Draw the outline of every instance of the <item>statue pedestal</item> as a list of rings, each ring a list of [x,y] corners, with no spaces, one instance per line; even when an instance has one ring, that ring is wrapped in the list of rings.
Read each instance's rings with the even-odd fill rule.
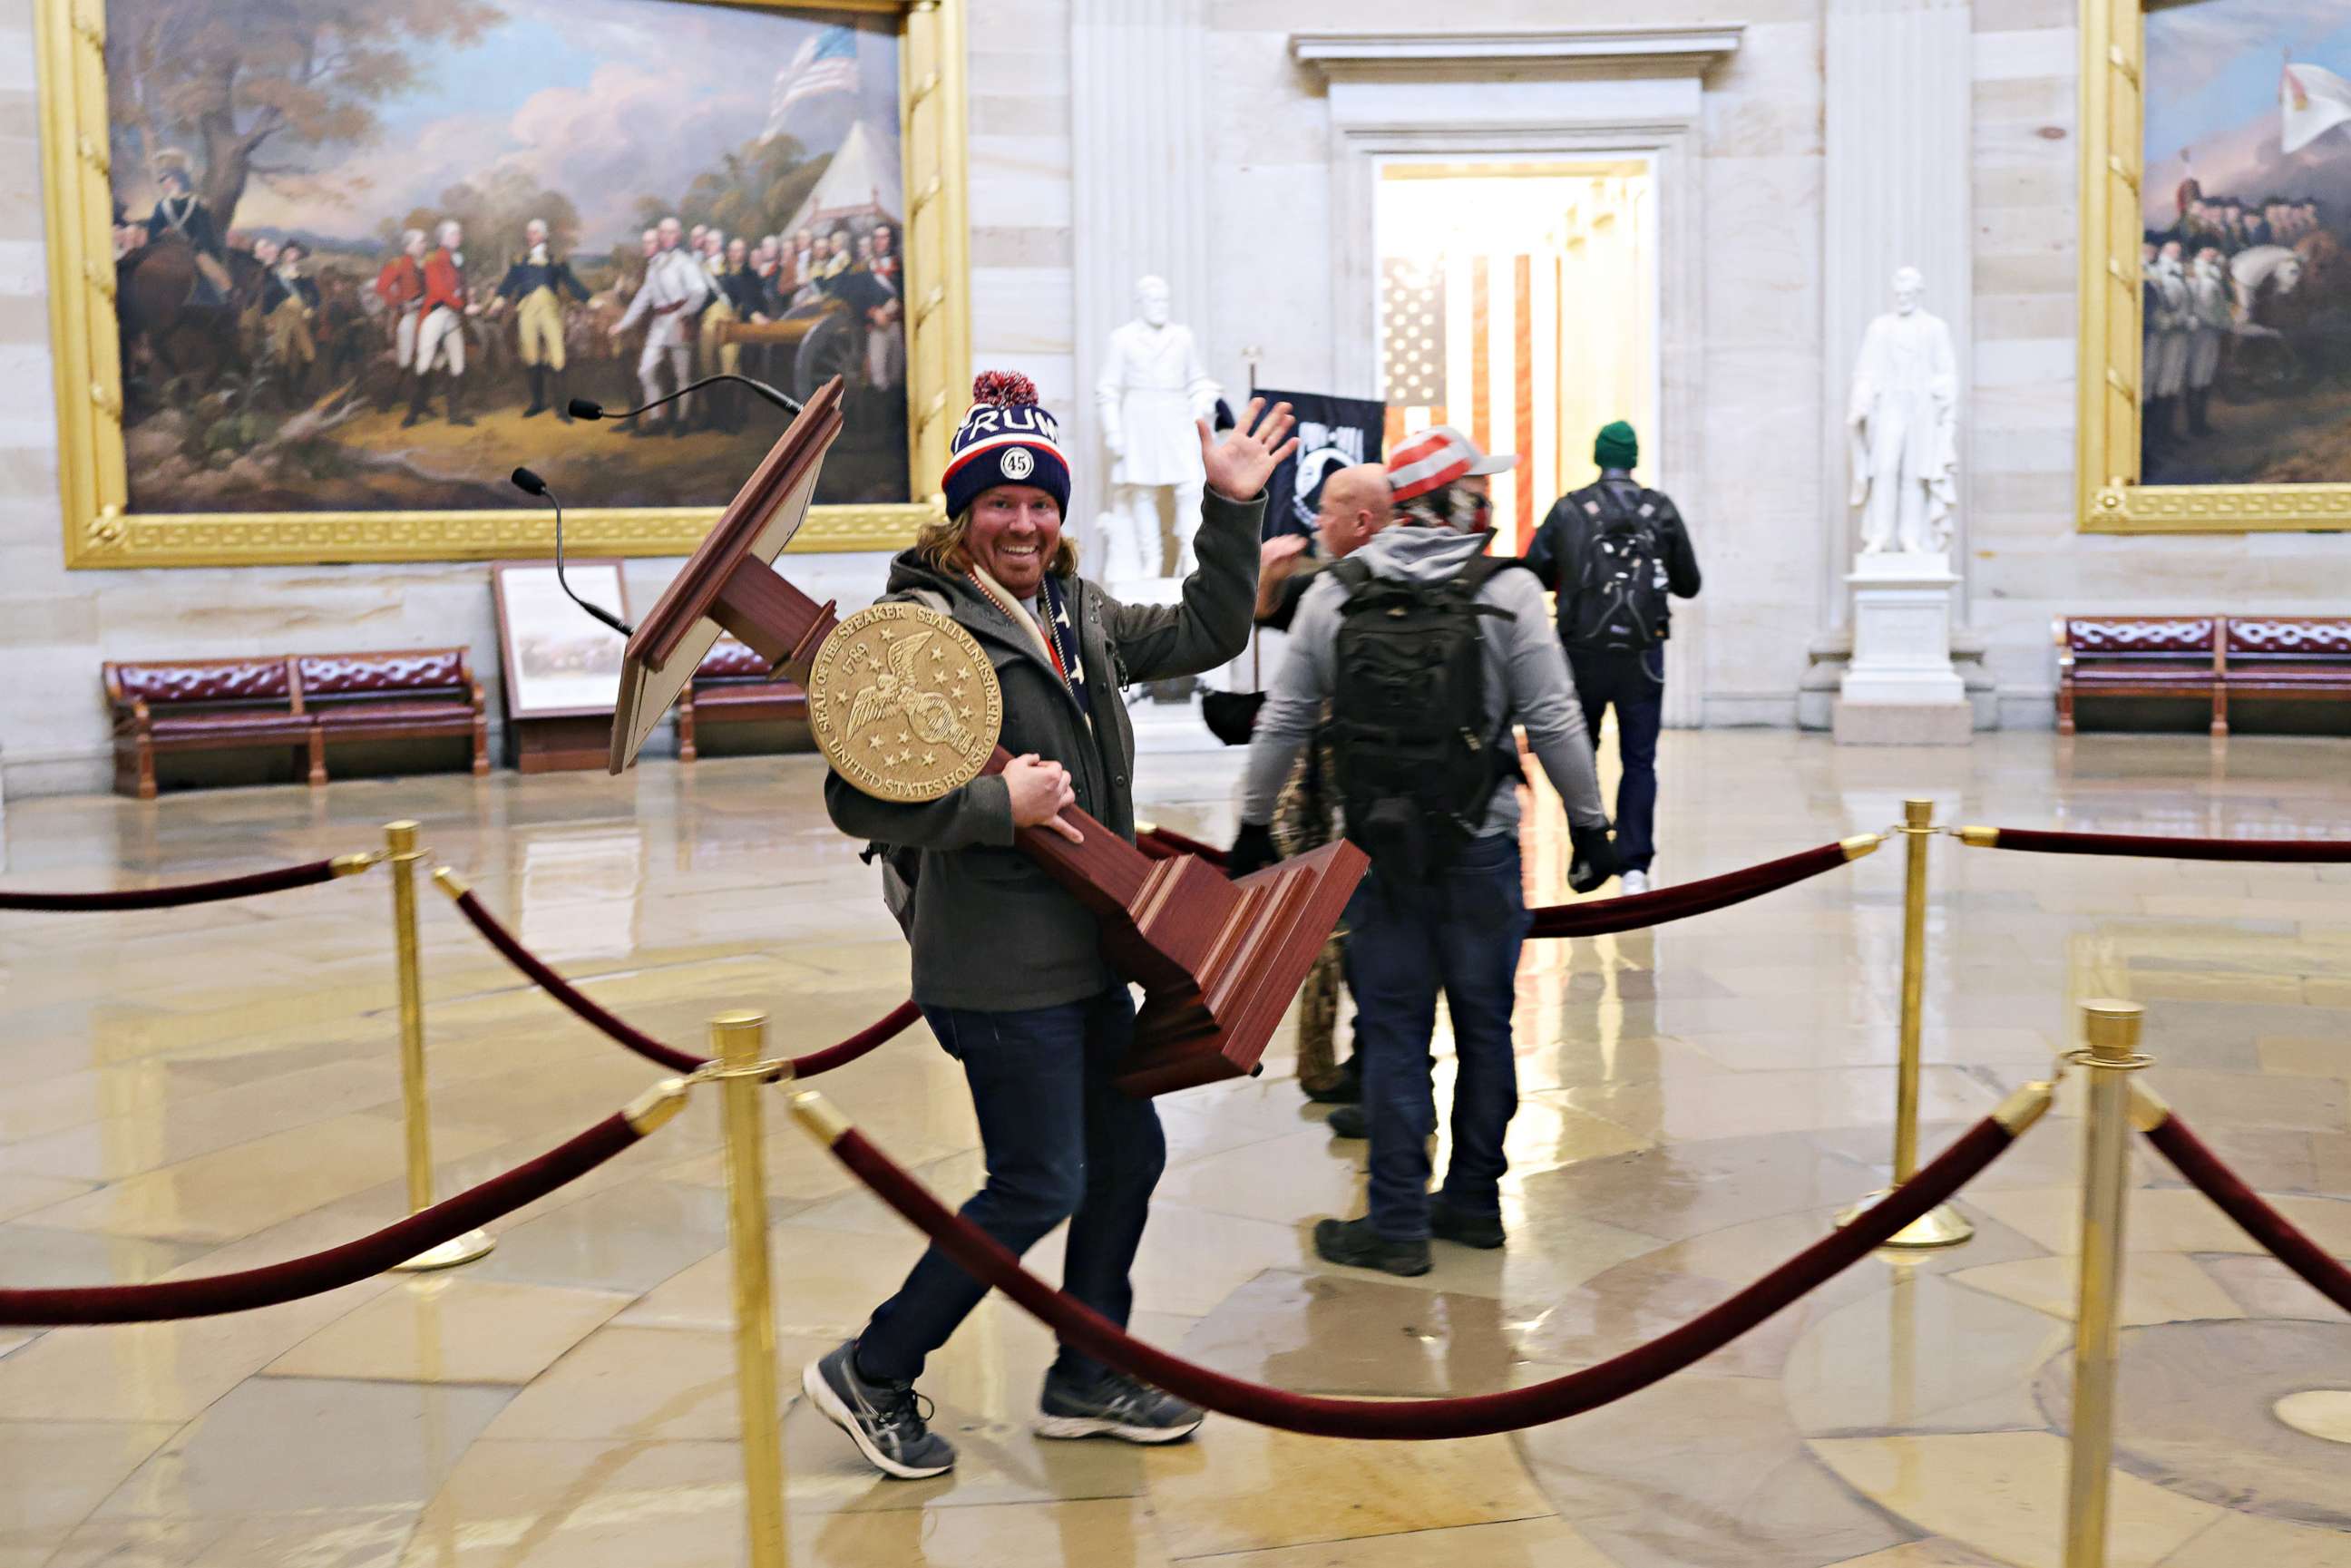
[[[1860,555],[1846,580],[1854,592],[1853,653],[1834,706],[1834,734],[1838,745],[1968,745],[1972,737],[1972,711],[1950,655],[1950,594],[1959,579],[1950,570],[1947,553]]]

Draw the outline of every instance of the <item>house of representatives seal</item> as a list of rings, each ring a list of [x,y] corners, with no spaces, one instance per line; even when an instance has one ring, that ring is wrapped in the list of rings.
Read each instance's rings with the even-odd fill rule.
[[[914,604],[886,601],[846,618],[816,653],[809,686],[810,724],[821,752],[841,776],[865,793],[889,800],[923,801],[944,796],[977,777],[997,747],[1002,719],[1002,696],[993,668],[975,640],[948,615]]]

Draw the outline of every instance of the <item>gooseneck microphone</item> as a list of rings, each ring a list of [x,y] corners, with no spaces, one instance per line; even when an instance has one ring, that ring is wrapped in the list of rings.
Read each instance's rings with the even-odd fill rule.
[[[549,500],[554,505],[556,542],[555,563],[559,585],[566,595],[593,618],[625,637],[632,635],[633,626],[606,610],[581,599],[569,587],[566,578],[562,523],[562,506],[542,477],[529,468],[518,466],[511,474],[510,482],[524,493]]]
[[[737,373],[724,372],[699,379],[664,396],[630,409],[609,413],[600,402],[576,397],[568,402],[568,411],[574,419],[590,421],[634,417],[684,397],[699,389],[725,381],[742,384],[770,403],[795,416],[802,412],[802,404],[766,382]]]

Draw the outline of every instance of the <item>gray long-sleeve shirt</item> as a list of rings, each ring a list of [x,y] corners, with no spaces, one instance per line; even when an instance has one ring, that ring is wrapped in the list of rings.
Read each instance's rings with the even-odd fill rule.
[[[1607,827],[1594,766],[1593,748],[1541,587],[1529,572],[1505,570],[1488,580],[1477,600],[1508,614],[1481,620],[1486,713],[1481,715],[1481,733],[1493,734],[1507,722],[1523,726],[1531,746],[1562,800],[1572,822],[1580,827]],[[1317,728],[1323,706],[1336,688],[1336,643],[1346,589],[1328,572],[1318,574],[1299,605],[1287,657],[1277,674],[1253,732],[1239,813],[1244,823],[1270,823],[1279,794],[1299,754]],[[1382,530],[1358,552],[1375,576],[1419,581],[1446,581],[1483,549],[1486,537],[1416,525],[1394,525]],[[1521,814],[1516,789],[1503,787],[1491,797],[1482,834],[1515,831]]]

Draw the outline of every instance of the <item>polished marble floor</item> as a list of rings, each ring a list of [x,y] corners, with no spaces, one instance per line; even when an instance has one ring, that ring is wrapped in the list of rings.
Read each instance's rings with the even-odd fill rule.
[[[2057,1563],[2077,1121],[2061,1113],[1968,1192],[1974,1243],[1912,1264],[1873,1260],[1690,1372],[1608,1410],[1514,1437],[1416,1446],[1306,1441],[1214,1418],[1194,1443],[1160,1450],[1036,1442],[1025,1428],[1050,1345],[1016,1309],[991,1300],[941,1357],[927,1385],[964,1458],[950,1479],[885,1483],[797,1400],[783,1418],[793,1563],[1545,1568]],[[0,1333],[0,1568],[722,1565],[742,1558],[722,1170],[706,1103],[604,1169],[500,1224],[496,1251],[465,1269],[184,1325]],[[1439,1247],[1436,1270],[1412,1282],[1322,1266],[1305,1241],[1311,1218],[1360,1205],[1360,1145],[1331,1141],[1274,1049],[1266,1077],[1164,1100],[1173,1154],[1138,1271],[1138,1332],[1225,1370],[1296,1389],[1391,1396],[1497,1389],[1591,1363],[1680,1322],[1795,1250],[1885,1175],[1896,1047],[1900,859],[1884,853],[1762,901],[1653,932],[1532,950],[1520,983],[1520,1081],[1503,1253]],[[127,916],[0,916],[0,1283],[63,1284],[200,1274],[306,1252],[394,1218],[403,1203],[388,894],[383,873],[246,904]],[[830,1042],[902,998],[907,959],[867,870],[822,820],[811,759],[651,764],[629,777],[434,778],[9,806],[0,885],[48,888],[193,876],[367,847],[385,820],[408,815],[528,942],[631,1019],[686,1046],[721,1009],[764,1009],[783,1051]],[[2118,993],[2145,1002],[2157,1083],[2252,1180],[2338,1254],[2351,1255],[2351,869],[2040,858],[1935,844],[1924,1082],[1928,1147],[2052,1063],[2080,998]],[[2351,1389],[2351,1325],[2143,1155],[2133,1198],[2113,1563],[2179,1568],[2351,1566],[2351,1420],[2322,1391]],[[2187,833],[2351,834],[2351,755],[2341,741],[1999,735],[1963,751],[1855,751],[1781,733],[1669,734],[1658,872],[1688,880],[1896,821],[1906,793],[1935,797],[1940,820]],[[509,1166],[620,1106],[654,1075],[534,994],[428,891],[423,896],[434,1151],[444,1193]],[[768,1172],[785,1372],[852,1330],[918,1251],[914,1238],[790,1126],[775,1106]],[[835,1102],[936,1188],[958,1198],[979,1176],[969,1107],[951,1062],[918,1032],[824,1082]],[[1229,831],[1230,757],[1145,758],[1139,779],[1151,815],[1214,838]],[[1564,862],[1553,810],[1530,839],[1533,894],[1559,897]]]

